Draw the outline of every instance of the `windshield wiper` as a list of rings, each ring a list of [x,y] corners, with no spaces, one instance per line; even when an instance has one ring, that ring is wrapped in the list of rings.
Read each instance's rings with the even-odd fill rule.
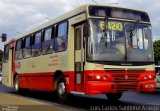
[[[106,40],[104,38],[108,39],[107,38],[108,26],[108,17],[106,16],[104,20],[104,29],[103,29],[101,34],[103,39]],[[105,46],[107,49],[107,42],[106,41],[102,41],[105,42]],[[107,27],[106,28],[106,26],[107,26]]]
[[[104,20],[105,24],[105,27],[103,31],[104,31],[104,34],[107,38],[108,26],[108,17],[106,16]],[[107,27],[106,28],[106,26],[107,26]]]
[[[133,35],[134,37],[137,31],[137,27],[140,21],[138,19],[134,25],[134,27],[130,27],[130,34],[131,38]]]

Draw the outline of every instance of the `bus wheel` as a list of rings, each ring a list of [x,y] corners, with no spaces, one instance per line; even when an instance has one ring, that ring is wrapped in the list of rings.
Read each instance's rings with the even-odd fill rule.
[[[120,99],[122,95],[122,93],[109,93],[111,94],[106,94],[107,98],[111,101],[115,101]]]
[[[19,83],[19,77],[17,75],[15,78],[14,88],[16,93],[19,94],[20,90],[20,89],[19,86],[20,88]]]
[[[63,78],[61,76],[58,80],[57,88],[56,93],[57,97],[60,102],[65,102],[67,99],[66,86],[66,85]]]

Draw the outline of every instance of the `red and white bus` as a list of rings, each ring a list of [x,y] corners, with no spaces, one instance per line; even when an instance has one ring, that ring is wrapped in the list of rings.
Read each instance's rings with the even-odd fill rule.
[[[130,9],[118,7],[95,5],[84,5],[55,19],[20,35],[6,42],[4,48],[3,78],[2,83],[10,87],[14,87],[16,92],[20,92],[24,89],[51,91],[56,92],[57,96],[60,100],[65,100],[68,94],[79,94],[86,95],[105,94],[111,100],[115,100],[119,99],[124,91],[149,92],[153,92],[155,89],[154,59],[153,54],[151,27],[150,19],[146,12]]]

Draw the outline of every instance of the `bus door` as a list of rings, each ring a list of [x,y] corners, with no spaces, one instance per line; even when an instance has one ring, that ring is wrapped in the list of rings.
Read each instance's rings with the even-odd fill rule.
[[[75,64],[74,62],[75,66],[75,91],[80,92],[84,92],[84,55],[83,40],[83,25],[79,25],[75,27],[75,34],[74,32],[75,38],[75,43],[74,41],[75,45],[74,44],[75,48],[74,46],[75,49]]]
[[[13,85],[12,82],[13,84],[12,77],[13,79],[12,75],[13,77],[12,72],[12,66],[13,62],[12,64],[13,60],[13,49],[12,47],[11,49],[9,45],[6,45],[4,49],[4,57],[2,69],[2,83],[7,86],[10,87]]]

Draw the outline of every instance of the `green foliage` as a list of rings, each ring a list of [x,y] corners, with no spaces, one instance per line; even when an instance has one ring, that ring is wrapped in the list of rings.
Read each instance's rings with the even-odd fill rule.
[[[157,41],[154,41],[153,45],[154,49],[154,53],[155,63],[157,64],[159,60],[160,62],[160,40],[155,40]]]

